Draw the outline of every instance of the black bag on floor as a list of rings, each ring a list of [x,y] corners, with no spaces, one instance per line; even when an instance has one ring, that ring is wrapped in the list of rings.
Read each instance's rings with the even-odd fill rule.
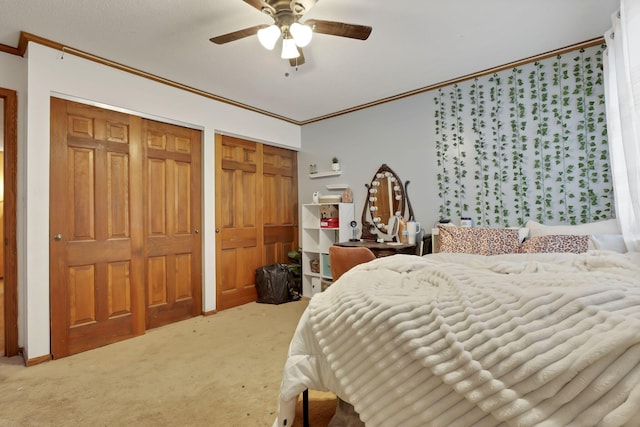
[[[256,269],[256,287],[258,296],[257,303],[279,304],[300,299],[299,294],[293,290],[294,280],[292,273],[284,264],[275,263]]]

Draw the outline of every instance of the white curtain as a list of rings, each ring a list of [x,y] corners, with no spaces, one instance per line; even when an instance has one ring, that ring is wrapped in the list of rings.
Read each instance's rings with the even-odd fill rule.
[[[607,46],[604,59],[605,91],[609,147],[615,200],[616,214],[628,251],[640,251],[640,0],[621,0],[619,12],[612,16],[612,27],[605,35]]]

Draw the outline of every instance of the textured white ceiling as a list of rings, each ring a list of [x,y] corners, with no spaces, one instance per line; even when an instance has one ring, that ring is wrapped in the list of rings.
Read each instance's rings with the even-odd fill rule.
[[[270,18],[240,0],[107,0],[0,0],[0,43],[17,48],[20,30],[244,104],[302,122],[461,76],[601,36],[610,27],[610,15],[618,8],[619,0],[321,0],[303,17],[346,22],[373,26],[373,32],[367,41],[317,34],[305,50],[306,64],[296,70],[279,57],[279,51],[265,51],[254,36],[217,46],[209,41],[211,37],[262,23],[271,23]]]

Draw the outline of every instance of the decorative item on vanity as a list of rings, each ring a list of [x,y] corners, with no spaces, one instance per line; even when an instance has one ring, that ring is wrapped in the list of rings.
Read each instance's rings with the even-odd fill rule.
[[[337,157],[333,157],[332,160],[332,164],[331,169],[334,171],[339,171],[340,169],[340,165],[339,161]]]
[[[409,234],[407,226],[407,222],[401,217],[400,216],[397,220],[398,226],[398,239],[397,237],[398,242],[404,244],[408,244],[409,242]],[[415,238],[413,243],[415,244]]]
[[[376,172],[370,184],[364,184],[368,191],[362,215],[362,239],[372,240],[393,241],[397,234],[398,219],[412,218],[414,213],[406,191],[409,181],[403,184],[395,172],[384,163]]]
[[[417,235],[421,232],[421,227],[420,223],[416,222],[411,219],[407,224],[408,243],[411,244],[415,244],[416,242]]]
[[[386,230],[387,230],[385,234],[380,234],[376,240],[379,243],[383,243],[386,241],[392,241],[399,242],[399,234],[398,236],[400,225],[400,221],[401,217],[395,215],[390,217],[386,226]]]
[[[357,223],[354,219],[350,222],[350,226],[352,230],[352,235],[349,241],[354,242],[356,242],[360,240],[356,237],[357,235]]]

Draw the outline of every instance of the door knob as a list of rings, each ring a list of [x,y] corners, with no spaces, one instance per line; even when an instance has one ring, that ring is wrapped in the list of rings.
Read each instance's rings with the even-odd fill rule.
[[[58,241],[62,240],[62,234],[59,233],[54,236],[54,240]]]
[[[198,228],[194,228],[194,232],[195,234],[199,234],[199,229]]]
[[[218,229],[217,227],[215,230],[216,233],[219,233],[220,231],[219,227]]]

